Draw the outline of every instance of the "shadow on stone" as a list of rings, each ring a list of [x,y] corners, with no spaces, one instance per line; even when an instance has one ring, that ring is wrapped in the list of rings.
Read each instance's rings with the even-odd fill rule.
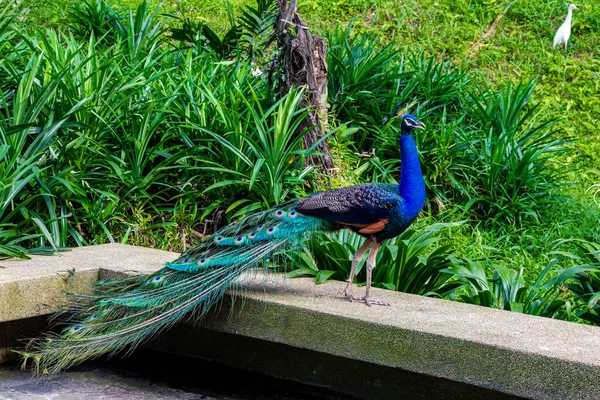
[[[429,399],[470,399],[505,400],[522,398],[471,385],[394,368],[385,367],[319,352],[266,341],[245,336],[217,332],[190,325],[181,324],[147,344],[152,348],[171,353],[181,354],[185,348],[185,355],[199,357],[252,371],[260,371],[275,377],[284,378],[292,376],[298,381],[358,398],[371,399]],[[191,368],[191,374],[200,372]]]

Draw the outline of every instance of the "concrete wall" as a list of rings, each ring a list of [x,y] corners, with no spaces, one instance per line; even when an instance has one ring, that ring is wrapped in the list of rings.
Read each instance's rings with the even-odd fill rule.
[[[600,328],[394,292],[374,289],[374,295],[393,304],[389,307],[374,306],[370,308],[359,302],[350,303],[342,297],[343,282],[333,282],[317,285],[309,278],[284,280],[279,277],[266,277],[259,274],[248,287],[243,301],[238,298],[232,306],[227,298],[218,314],[203,321],[201,327],[182,324],[172,332],[161,336],[151,345],[167,351],[213,358],[276,375],[328,386],[363,398],[391,398],[407,389],[441,394],[439,398],[470,398],[460,393],[480,393],[477,397],[494,398],[502,393],[530,398],[551,399],[600,399]],[[85,290],[94,279],[120,276],[130,273],[147,273],[161,267],[163,263],[177,257],[174,253],[123,245],[103,245],[77,249],[52,257],[35,257],[31,260],[0,260],[0,306],[0,348],[13,346],[14,335],[25,333],[9,327],[17,321],[51,313],[64,298],[63,290]],[[382,370],[381,374],[356,375],[361,368]],[[344,360],[349,365],[361,366],[342,374]],[[227,353],[227,346],[237,340],[237,351]],[[311,359],[321,360],[314,367],[311,381]],[[414,398],[434,398],[432,393],[423,397],[414,392]],[[396,372],[407,378],[391,379]],[[296,356],[280,357],[288,351]],[[282,350],[269,352],[269,348]]]

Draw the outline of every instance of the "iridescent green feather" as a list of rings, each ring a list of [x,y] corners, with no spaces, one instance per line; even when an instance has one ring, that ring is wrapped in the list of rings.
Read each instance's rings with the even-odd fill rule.
[[[31,341],[23,353],[24,365],[31,360],[36,373],[51,374],[86,360],[106,354],[111,355],[125,349],[132,350],[138,345],[184,318],[200,319],[220,300],[228,289],[235,289],[248,281],[240,276],[260,266],[267,260],[282,252],[300,245],[305,238],[313,232],[334,229],[334,223],[324,220],[297,214],[294,210],[296,202],[291,202],[278,208],[255,214],[227,226],[152,275],[130,277],[120,280],[98,282],[92,295],[74,295],[71,305],[62,315],[68,325],[61,332]]]

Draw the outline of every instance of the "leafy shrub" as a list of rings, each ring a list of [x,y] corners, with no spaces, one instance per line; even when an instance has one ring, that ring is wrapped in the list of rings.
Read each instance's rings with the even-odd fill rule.
[[[462,286],[450,294],[449,298],[473,304],[547,317],[599,324],[600,298],[600,244],[579,239],[557,240],[556,246],[574,245],[578,252],[555,251],[550,253],[553,258],[531,283],[527,283],[524,277],[524,267],[517,270],[494,264],[494,274],[488,278],[481,262],[467,258],[453,260],[453,265],[444,272],[453,274]],[[577,265],[565,268],[561,264],[568,264],[566,260],[575,261]]]
[[[580,264],[570,268],[565,272],[571,278],[566,285],[572,292],[577,300],[581,303],[576,313],[577,316],[583,320],[596,325],[600,325],[600,244],[584,240],[571,239],[559,241],[557,245],[571,244],[575,246],[579,254],[559,252],[556,254],[565,255],[579,263]]]
[[[550,262],[539,275],[533,284],[526,284],[523,275],[524,269],[515,270],[499,265],[494,265],[494,274],[490,277],[486,277],[485,268],[477,260],[467,259],[456,259],[453,265],[445,271],[456,276],[463,287],[457,291],[449,298],[473,304],[546,317],[566,319],[567,313],[567,303],[561,291],[562,282],[567,278],[564,274],[554,278],[548,278],[550,273],[556,272],[557,261]]]
[[[574,282],[570,283],[568,287],[574,294],[578,300],[584,302],[584,306],[577,314],[578,317],[588,322],[596,325],[600,325],[600,307],[599,303],[600,299],[600,266],[596,265],[596,267],[587,271],[577,273],[574,278]]]
[[[205,52],[197,55],[169,44],[163,20],[157,20],[159,9],[151,11],[147,2],[142,2],[135,13],[117,21],[123,29],[111,30],[115,41],[109,47],[92,33],[85,37],[50,29],[39,33],[17,32],[10,23],[3,34],[13,42],[12,46],[0,46],[7,56],[3,59],[0,112],[0,177],[4,183],[0,187],[0,255],[23,255],[26,247],[60,247],[120,240],[149,245],[186,242],[191,235],[199,236],[221,225],[236,212],[243,212],[280,203],[292,194],[304,193],[304,185],[313,169],[304,167],[303,158],[313,150],[301,148],[302,135],[292,136],[305,111],[296,109],[301,93],[295,91],[277,103],[267,95],[264,80],[253,76],[249,62],[223,62],[215,53]],[[106,7],[105,3],[89,2],[88,6]],[[22,55],[9,56],[17,47]],[[109,29],[106,24],[97,29]]]
[[[411,88],[406,86],[406,79],[411,73],[404,70],[403,58],[399,51],[390,45],[380,48],[377,44],[374,35],[351,35],[351,24],[344,30],[337,27],[327,35],[329,48],[327,53],[328,73],[328,100],[337,119],[354,125],[357,129],[353,129],[349,144],[354,150],[367,151],[378,144],[375,139],[377,130],[390,118],[393,109],[400,99],[408,99]]]
[[[230,27],[221,38],[208,24],[201,22],[195,23],[187,19],[175,15],[181,26],[171,28],[171,38],[192,46],[197,53],[210,49],[221,58],[228,59],[240,56],[253,57],[255,53],[261,53],[262,47],[272,39],[274,33],[270,29],[274,23],[276,15],[275,11],[276,5],[275,0],[257,0],[256,7],[246,6],[241,11],[241,16],[236,19],[230,2],[225,2]]]
[[[426,108],[428,115],[438,115],[442,113],[454,115],[460,115],[468,93],[472,86],[470,77],[463,71],[453,66],[451,60],[439,62],[435,57],[419,54],[408,54],[407,58],[408,62],[406,67],[411,73],[406,86],[411,88],[406,101],[422,103],[421,107]]]
[[[525,84],[506,85],[497,93],[488,92],[473,97],[469,116],[477,120],[483,135],[470,139],[467,159],[472,166],[474,178],[470,183],[475,192],[466,205],[466,209],[472,209],[482,217],[497,221],[520,222],[524,215],[537,217],[538,200],[548,197],[557,184],[560,172],[551,166],[551,161],[560,153],[566,150],[567,139],[560,137],[554,127],[559,118],[542,114],[539,110],[540,103],[529,105],[535,82],[531,81]]]
[[[211,198],[217,199],[208,209],[214,208],[225,199],[232,196],[236,201],[228,207],[227,211],[236,211],[235,216],[266,208],[283,202],[294,188],[306,183],[306,179],[314,170],[313,166],[304,167],[304,160],[315,149],[302,149],[302,135],[295,135],[296,129],[307,114],[307,110],[297,110],[303,95],[302,91],[293,90],[265,111],[256,95],[245,100],[245,113],[226,112],[220,102],[215,103],[216,108],[222,111],[218,115],[225,118],[223,122],[235,129],[233,125],[239,125],[244,131],[226,131],[222,133],[207,130],[200,126],[195,127],[207,135],[203,150],[211,155],[199,164],[198,171],[209,173],[210,181],[206,180],[208,186],[203,189],[203,193],[211,194]]]
[[[131,10],[123,15],[114,9],[104,0],[84,0],[82,3],[76,2],[69,11],[69,29],[79,40],[86,41],[93,37],[97,39],[99,43],[109,46],[121,44],[125,53],[128,57],[122,60],[134,65],[140,60],[148,61],[147,55],[156,51],[156,47],[167,40],[164,30],[167,20],[158,18],[162,7],[157,7],[153,12],[150,6],[151,2],[146,0],[142,1],[137,8],[135,13]]]
[[[122,23],[122,17],[104,0],[84,0],[73,4],[72,8],[68,10],[68,25],[73,33],[80,38],[87,38],[93,35],[97,38],[101,38],[109,43],[114,43],[118,37],[125,36],[125,28]]]

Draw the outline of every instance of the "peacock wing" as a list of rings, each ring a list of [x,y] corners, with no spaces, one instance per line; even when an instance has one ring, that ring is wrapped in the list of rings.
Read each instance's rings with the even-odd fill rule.
[[[381,186],[373,184],[365,184],[322,192],[309,197],[301,199],[295,210],[302,214],[346,224],[371,224],[388,218],[392,209],[398,205],[401,199],[399,195]]]

